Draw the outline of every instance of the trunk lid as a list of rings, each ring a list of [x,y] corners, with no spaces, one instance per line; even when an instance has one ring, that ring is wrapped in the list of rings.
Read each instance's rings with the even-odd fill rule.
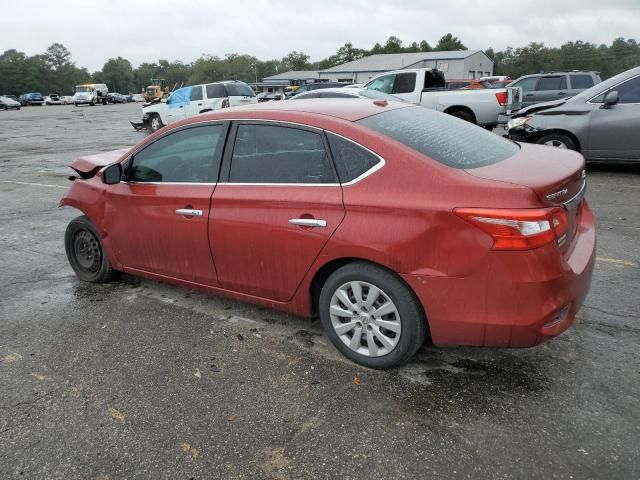
[[[71,163],[70,167],[80,175],[80,177],[84,179],[92,177],[98,170],[117,161],[128,152],[130,148],[116,150],[92,155],[83,156],[76,159]]]
[[[481,178],[525,186],[533,190],[540,200],[542,207],[563,207],[567,215],[568,227],[565,236],[559,239],[558,244],[564,252],[568,250],[575,236],[579,222],[581,207],[586,191],[586,178],[584,168],[584,158],[579,154],[573,151],[538,145],[522,144],[520,152],[500,162],[491,165],[465,170],[469,174]]]

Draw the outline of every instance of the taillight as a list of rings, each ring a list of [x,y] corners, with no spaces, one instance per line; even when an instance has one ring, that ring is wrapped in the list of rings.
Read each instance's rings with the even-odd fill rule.
[[[224,98],[222,104],[221,108],[228,108],[230,105],[229,100],[228,98]]]
[[[507,104],[508,98],[508,94],[505,90],[505,92],[499,92],[495,93],[496,98],[500,106],[506,106]]]
[[[565,210],[559,207],[540,209],[497,209],[475,208],[454,208],[454,213],[482,230],[493,238],[494,242],[492,249],[497,250],[527,250],[545,245],[555,240],[559,245],[564,241],[566,232],[568,228],[568,220]]]

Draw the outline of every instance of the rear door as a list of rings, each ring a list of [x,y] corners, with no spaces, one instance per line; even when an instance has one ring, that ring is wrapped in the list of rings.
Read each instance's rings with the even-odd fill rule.
[[[567,75],[561,74],[559,75],[545,75],[540,78],[537,84],[534,97],[536,103],[544,102],[561,99],[569,96],[567,84]]]
[[[222,178],[213,195],[210,224],[210,242],[221,286],[229,290],[278,301],[290,301],[310,267],[345,216],[341,190],[331,161],[323,131],[271,122],[238,122],[231,130],[222,169]]]
[[[205,85],[204,90],[205,95],[204,100],[203,110],[208,111],[216,110],[221,108],[225,97],[226,97],[226,91],[222,83],[213,83]]]
[[[406,101],[414,102],[417,97],[415,93],[416,88],[417,76],[417,72],[409,72],[397,74],[395,80],[392,92],[392,94]]]
[[[167,134],[133,155],[126,170],[126,180],[109,188],[105,223],[108,234],[119,259],[131,271],[146,272],[212,286],[217,285],[217,276],[209,246],[208,223],[211,196],[215,188],[219,169],[221,154],[228,126],[224,123],[187,127]]]

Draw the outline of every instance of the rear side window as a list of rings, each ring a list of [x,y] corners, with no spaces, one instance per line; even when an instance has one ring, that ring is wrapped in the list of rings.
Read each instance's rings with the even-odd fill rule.
[[[197,86],[192,87],[191,92],[190,100],[192,101],[203,100],[202,87],[199,85]]]
[[[574,75],[570,75],[571,89],[586,89],[591,87],[594,85],[594,81],[591,75],[579,74]]]
[[[168,134],[149,145],[135,155],[129,175],[129,180],[139,182],[171,182],[194,183],[209,183],[216,182],[219,168],[219,148],[224,129],[223,125],[209,125],[189,128]]]
[[[331,150],[341,184],[347,183],[355,179],[369,170],[379,163],[380,159],[374,154],[350,141],[333,134],[327,133]]]
[[[317,184],[336,183],[336,179],[320,134],[300,129],[270,125],[239,125],[237,132],[231,162],[229,182],[236,183],[274,183]]]
[[[451,116],[422,107],[407,107],[394,109],[362,119],[357,122],[362,125],[395,140],[432,159],[454,168],[468,169],[497,163],[517,153],[520,149],[516,144],[486,130]]]
[[[536,89],[537,91],[558,90],[566,89],[566,78],[565,74],[560,76],[551,76],[541,77]]]
[[[222,84],[207,84],[206,87],[206,94],[208,99],[217,98],[222,98],[226,96],[226,90]]]
[[[251,97],[255,96],[254,91],[247,85],[243,83],[228,83],[223,85],[225,86],[227,92],[227,96],[247,96]]]

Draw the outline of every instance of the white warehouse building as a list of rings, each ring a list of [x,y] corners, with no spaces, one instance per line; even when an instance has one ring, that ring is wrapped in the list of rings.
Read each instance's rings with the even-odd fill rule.
[[[477,79],[484,76],[492,76],[493,68],[493,62],[482,50],[463,50],[459,51],[443,51],[373,55],[317,72],[320,81],[326,81],[356,83],[363,83],[376,76],[388,71],[415,68],[437,68],[443,72],[447,80],[454,79]]]

